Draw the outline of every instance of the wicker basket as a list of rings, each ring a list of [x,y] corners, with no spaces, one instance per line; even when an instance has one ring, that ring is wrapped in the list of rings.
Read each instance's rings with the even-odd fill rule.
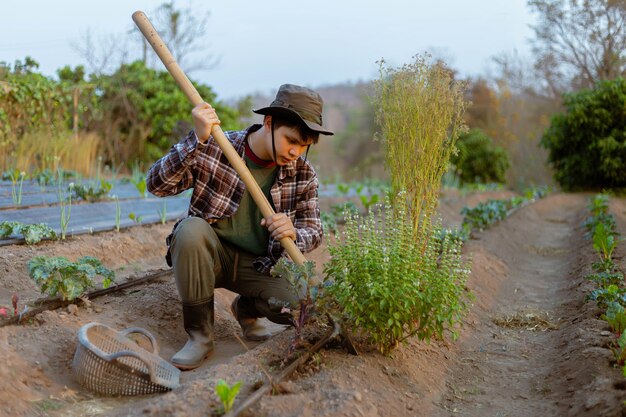
[[[119,332],[105,325],[98,323],[90,323],[80,328],[78,335],[78,343],[72,366],[77,379],[80,384],[89,390],[99,394],[112,396],[125,395],[141,395],[168,391],[179,386],[180,371],[176,368],[158,356],[158,346],[154,337],[144,329],[138,328],[130,328]],[[130,333],[140,333],[150,340],[152,347],[152,352],[143,349],[135,342],[127,337]]]

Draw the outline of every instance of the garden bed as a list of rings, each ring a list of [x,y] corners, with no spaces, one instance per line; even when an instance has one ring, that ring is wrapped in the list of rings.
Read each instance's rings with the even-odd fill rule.
[[[322,416],[505,415],[621,415],[625,384],[619,369],[612,368],[605,323],[597,319],[594,304],[584,304],[585,266],[591,264],[590,242],[583,240],[582,221],[586,208],[586,196],[557,194],[525,207],[468,242],[463,252],[474,260],[468,285],[476,297],[458,342],[436,341],[429,343],[412,340],[386,357],[364,348],[361,356],[351,356],[334,344],[321,351],[282,386],[282,394],[264,397],[251,411],[251,415],[293,416],[310,415]],[[127,289],[69,307],[45,312],[22,324],[0,327],[0,414],[15,416],[96,416],[103,415],[204,416],[218,411],[218,401],[212,388],[219,377],[231,383],[241,380],[245,383],[237,403],[266,378],[258,363],[276,375],[293,333],[278,326],[272,328],[277,335],[263,344],[248,344],[248,352],[235,337],[240,332],[228,309],[234,294],[219,289],[216,298],[216,351],[209,362],[196,370],[181,374],[182,387],[168,394],[129,398],[103,398],[92,395],[75,382],[70,368],[79,327],[94,320],[118,329],[137,325],[153,332],[161,346],[161,356],[167,359],[185,343],[180,307],[173,276],[167,275],[148,284]],[[10,305],[12,293],[18,292],[22,304],[41,296],[26,271],[26,262],[36,255],[63,256],[73,259],[87,255],[95,256],[117,273],[119,283],[130,277],[166,268],[164,239],[173,222],[72,237],[65,242],[51,241],[32,246],[10,245],[0,247],[0,305]],[[463,195],[450,189],[442,195],[440,211],[446,225],[459,226],[462,220],[460,209],[491,198],[508,198],[512,194],[503,190]],[[320,268],[329,257],[324,245],[308,256]],[[618,229],[626,234],[622,200],[616,199]],[[325,198],[322,202],[323,210],[336,201]],[[322,332],[309,334],[311,343]]]

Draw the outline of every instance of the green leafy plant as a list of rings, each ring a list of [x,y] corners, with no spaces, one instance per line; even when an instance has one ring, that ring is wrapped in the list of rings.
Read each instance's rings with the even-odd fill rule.
[[[121,209],[119,199],[117,195],[113,195],[112,198],[114,200],[115,204],[115,223],[116,231],[118,232],[120,231],[121,217]]]
[[[64,257],[51,257],[37,256],[30,260],[28,264],[28,269],[30,277],[35,281],[40,288],[42,294],[47,293],[51,296],[61,295],[64,300],[72,300],[80,296],[89,288],[94,286],[93,278],[97,275],[103,276],[102,286],[107,289],[114,280],[115,276],[114,272],[102,266],[101,261],[93,257],[86,256],[81,258],[76,262],[72,262]]]
[[[626,289],[621,288],[616,285],[609,285],[608,287],[604,288],[597,289],[590,292],[586,297],[587,300],[595,301],[599,308],[606,309],[608,305],[613,302],[617,303],[623,306],[626,306]]]
[[[507,217],[510,211],[520,206],[527,201],[525,198],[518,197],[514,197],[510,199],[502,200],[489,199],[488,201],[477,204],[474,208],[464,207],[460,213],[464,215],[463,228],[469,231],[477,230],[481,231],[485,229],[489,226]]]
[[[144,216],[139,216],[134,213],[135,212],[130,212],[132,213],[129,213],[128,218],[132,220],[135,224],[141,224],[143,217]]]
[[[10,177],[12,184],[12,198],[13,202],[17,207],[21,206],[22,200],[22,190],[23,182],[27,174],[23,171],[19,171],[17,168],[10,171]]]
[[[609,325],[613,332],[620,336],[626,329],[626,309],[621,304],[614,302],[608,303],[606,313],[602,315],[602,319],[608,322]]]
[[[338,229],[337,228],[337,220],[335,216],[330,212],[323,211],[320,213],[320,217],[322,224],[323,230],[325,234],[333,233],[337,233]]]
[[[618,240],[609,228],[603,223],[599,223],[595,226],[592,240],[593,238],[593,245],[594,249],[598,252],[602,260],[612,259],[612,255],[614,251],[617,246]]]
[[[58,188],[58,198],[60,210],[61,210],[60,217],[61,239],[65,241],[67,229],[68,228],[71,215],[72,195],[72,191],[74,184],[72,181],[68,186],[69,193],[66,199],[62,190],[62,183],[59,179]]]
[[[89,184],[88,185],[76,184],[74,186],[70,192],[74,192],[73,193],[76,199],[81,199],[85,201],[93,202],[101,200],[106,197],[112,188],[112,183],[109,182],[101,178],[99,185]]]
[[[56,232],[45,223],[31,224],[25,224],[20,222],[2,221],[0,224],[0,237],[6,238],[7,237],[14,234],[23,236],[27,244],[31,245],[39,242],[44,239],[56,239]]]
[[[617,340],[614,347],[612,349],[618,366],[624,366],[626,362],[626,331],[623,331]]]
[[[605,271],[586,275],[585,278],[599,285],[600,287],[605,288],[610,285],[614,285],[618,286],[624,284],[624,277],[623,273],[619,272],[608,272]]]
[[[554,177],[564,190],[571,190],[609,188],[618,188],[626,186],[626,159],[623,155],[626,148],[623,133],[626,129],[626,120],[622,110],[626,104],[626,78],[618,77],[612,80],[599,81],[592,90],[583,90],[563,95],[563,100],[566,111],[552,116],[550,125],[541,139],[541,143],[549,152],[549,161],[554,169]]]
[[[219,379],[216,384],[215,391],[218,397],[222,403],[224,409],[224,413],[230,412],[233,406],[235,400],[240,390],[242,383],[243,382],[239,381],[230,386],[222,379]]]
[[[462,184],[471,183],[504,183],[506,180],[506,172],[510,165],[508,154],[504,149],[494,144],[493,139],[487,136],[484,132],[479,129],[473,129],[468,132],[460,134],[456,144],[458,151],[457,155],[452,155],[451,161]]]
[[[162,205],[162,208],[160,209],[157,208],[157,212],[159,216],[161,223],[161,224],[165,224],[167,220],[167,206],[165,200]]]
[[[427,340],[433,337],[443,337],[446,330],[456,337],[456,326],[467,310],[467,301],[470,297],[465,285],[469,271],[468,267],[461,257],[461,243],[448,236],[428,240],[425,252],[414,238],[413,227],[408,215],[408,201],[398,195],[393,206],[387,201],[385,208],[371,213],[363,220],[356,214],[348,215],[343,233],[338,235],[336,244],[329,244],[331,259],[324,267],[325,283],[324,298],[329,307],[338,311],[346,325],[360,331],[383,353],[388,353],[401,342],[412,336]]]
[[[135,178],[131,178],[131,182],[133,183],[140,194],[142,198],[146,198],[147,194],[147,188],[146,179],[145,175],[140,175]]]
[[[292,314],[295,330],[295,335],[287,355],[287,357],[291,356],[301,339],[303,329],[314,307],[315,300],[317,299],[321,283],[315,275],[315,264],[310,261],[306,261],[303,265],[299,265],[285,258],[281,258],[274,266],[271,271],[271,276],[279,276],[287,281],[297,295],[299,302],[296,306],[290,305],[282,300],[271,299],[270,302],[275,305],[281,305],[283,311]]]

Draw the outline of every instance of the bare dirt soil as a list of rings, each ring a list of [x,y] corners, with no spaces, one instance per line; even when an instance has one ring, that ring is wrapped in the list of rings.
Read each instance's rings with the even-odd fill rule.
[[[476,297],[458,341],[408,342],[386,357],[364,348],[359,356],[351,356],[335,343],[326,347],[282,385],[282,394],[264,397],[248,415],[269,416],[622,416],[626,384],[608,346],[612,336],[594,304],[584,302],[584,294],[592,287],[584,279],[594,259],[592,247],[581,224],[586,214],[587,195],[557,193],[515,212],[508,219],[476,236],[465,245],[464,254],[472,259],[472,271],[468,285]],[[94,320],[118,329],[134,326],[142,327],[154,334],[160,345],[160,355],[167,359],[185,343],[179,300],[171,274],[149,284],[131,288],[69,307],[42,313],[25,323],[0,327],[0,416],[196,416],[217,415],[219,407],[213,388],[218,378],[245,383],[239,398],[244,398],[265,379],[264,370],[276,375],[294,332],[274,325],[275,336],[265,343],[242,346],[236,337],[240,332],[228,309],[234,294],[219,289],[216,299],[216,352],[204,366],[182,374],[180,388],[166,394],[126,398],[104,398],[90,393],[77,384],[71,370],[78,328]],[[168,224],[76,237],[66,242],[47,242],[32,247],[17,245],[0,247],[0,305],[9,306],[11,294],[18,292],[22,300],[33,300],[40,296],[25,267],[29,259],[37,255],[77,257],[88,255],[99,257],[107,267],[117,270],[118,282],[146,271],[165,269],[163,240],[173,225]],[[460,209],[487,199],[509,197],[507,192],[472,193],[465,196],[449,190],[441,197],[441,212],[446,224],[457,225],[461,223]],[[612,198],[611,212],[615,215],[620,233],[626,236],[626,200]],[[329,257],[324,245],[308,256],[320,267]],[[623,270],[625,245],[620,244],[615,258]],[[306,336],[312,342],[327,330],[320,327]]]

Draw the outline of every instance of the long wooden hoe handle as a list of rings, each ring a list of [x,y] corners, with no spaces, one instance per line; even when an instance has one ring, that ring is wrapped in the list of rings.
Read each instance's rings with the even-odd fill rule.
[[[133,20],[159,57],[168,71],[191,102],[195,106],[203,102],[198,92],[181,69],[171,53],[145,14],[137,10],[132,16]],[[226,137],[219,125],[213,125],[211,133],[229,162],[243,181],[264,217],[272,216],[275,212],[269,202],[240,156]],[[301,265],[307,260],[291,238],[285,237],[279,241],[296,264]]]

